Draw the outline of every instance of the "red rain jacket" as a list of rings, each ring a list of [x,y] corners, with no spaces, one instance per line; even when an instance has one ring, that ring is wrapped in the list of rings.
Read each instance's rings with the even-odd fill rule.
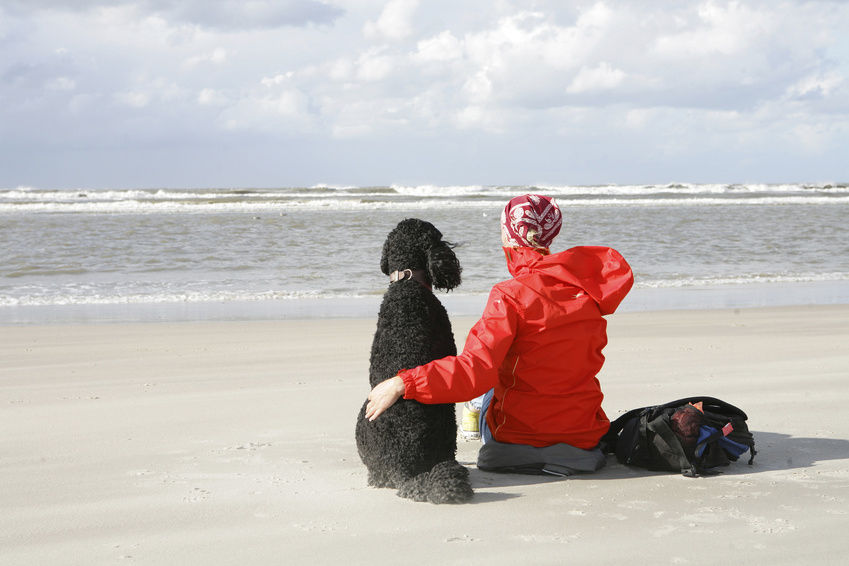
[[[609,421],[601,407],[603,395],[596,376],[605,361],[601,351],[607,343],[605,315],[613,313],[633,285],[632,269],[619,253],[608,247],[576,247],[553,255],[543,255],[530,248],[503,248],[513,279],[494,285],[482,316],[469,333],[462,354],[441,359],[400,373],[405,385],[405,398],[427,403],[456,403],[474,398],[494,387],[494,398],[485,417],[495,440],[506,443],[525,444],[540,447],[561,443],[592,450],[609,427]]]

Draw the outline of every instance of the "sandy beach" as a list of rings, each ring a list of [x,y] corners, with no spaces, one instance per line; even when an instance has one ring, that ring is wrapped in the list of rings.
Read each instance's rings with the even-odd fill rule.
[[[606,363],[600,378],[606,395],[604,407],[611,419],[628,409],[692,395],[717,396],[746,410],[759,453],[753,466],[735,462],[722,475],[694,479],[624,467],[611,456],[602,471],[565,480],[484,473],[474,469],[479,444],[459,442],[458,459],[470,468],[476,495],[468,506],[439,506],[400,499],[392,491],[370,489],[353,441],[354,419],[368,391],[368,356],[375,320],[289,320],[274,322],[14,325],[0,328],[0,564],[436,564],[617,564],[647,561],[660,564],[844,564],[849,550],[849,418],[849,305],[725,310],[662,311],[611,315]],[[459,347],[475,319],[453,320]]]

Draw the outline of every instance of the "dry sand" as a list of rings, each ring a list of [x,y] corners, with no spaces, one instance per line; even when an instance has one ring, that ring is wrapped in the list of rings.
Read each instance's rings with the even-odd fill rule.
[[[691,395],[716,396],[747,410],[759,453],[753,468],[739,461],[718,476],[693,479],[626,468],[611,458],[601,472],[564,480],[483,473],[474,468],[478,444],[460,442],[458,459],[470,467],[476,494],[471,505],[439,506],[399,499],[393,491],[370,489],[353,441],[354,420],[367,391],[367,365],[374,320],[314,320],[281,322],[0,326],[0,564],[437,564],[625,564],[846,564],[849,559],[849,417],[849,304],[844,306],[631,313],[610,316],[610,343],[601,379],[610,418],[628,409]],[[461,344],[473,319],[454,320],[456,340]]]

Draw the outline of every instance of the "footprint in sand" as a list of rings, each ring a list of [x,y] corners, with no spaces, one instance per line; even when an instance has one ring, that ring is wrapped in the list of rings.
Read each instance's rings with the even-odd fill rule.
[[[188,503],[194,503],[202,501],[208,499],[210,495],[208,491],[196,487],[192,491],[188,496],[182,498],[182,501]]]

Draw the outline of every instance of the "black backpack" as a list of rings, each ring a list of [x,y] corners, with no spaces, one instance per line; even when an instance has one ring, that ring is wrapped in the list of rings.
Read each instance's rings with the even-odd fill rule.
[[[605,453],[613,452],[621,463],[653,470],[680,471],[684,476],[693,477],[700,475],[719,473],[716,468],[737,460],[746,451],[751,452],[748,464],[752,466],[756,453],[754,439],[747,426],[747,415],[736,407],[713,397],[691,397],[656,406],[634,409],[624,414],[611,423],[609,431],[602,437],[600,445]]]

